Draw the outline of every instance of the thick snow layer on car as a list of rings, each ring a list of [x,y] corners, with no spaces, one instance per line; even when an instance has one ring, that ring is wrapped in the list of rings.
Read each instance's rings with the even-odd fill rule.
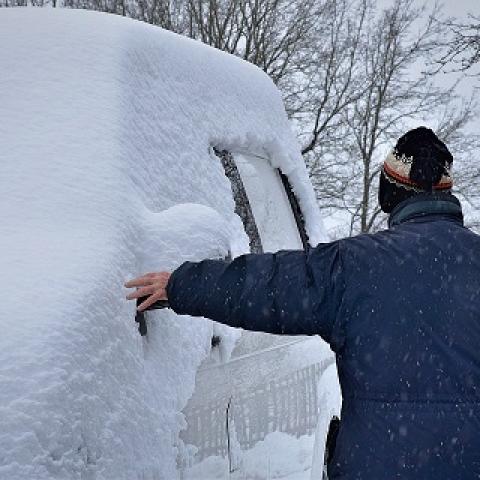
[[[267,76],[249,64],[201,44],[133,20],[93,12],[49,9],[3,9],[0,13],[0,123],[0,201],[2,291],[0,353],[0,479],[176,479],[175,457],[179,431],[184,421],[181,412],[192,392],[197,367],[209,351],[212,323],[206,320],[176,317],[170,310],[148,314],[149,334],[145,339],[138,335],[134,321],[135,305],[126,302],[123,281],[148,270],[172,269],[184,260],[227,255],[229,248],[237,254],[248,247],[221,164],[211,153],[211,145],[236,151],[262,152],[289,175],[302,206],[312,244],[323,238],[314,196],[278,93]]]

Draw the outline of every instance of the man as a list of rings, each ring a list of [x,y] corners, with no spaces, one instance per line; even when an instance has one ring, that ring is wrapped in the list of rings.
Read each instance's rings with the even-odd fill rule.
[[[151,295],[139,308],[143,309],[159,299],[167,299],[176,313],[207,317],[234,327],[279,334],[321,335],[335,352],[343,397],[342,418],[334,453],[328,467],[330,479],[390,480],[395,478],[422,480],[479,479],[480,473],[480,237],[465,228],[460,203],[451,193],[452,181],[450,170],[453,159],[447,148],[430,129],[421,127],[405,134],[385,161],[380,177],[379,202],[385,212],[390,213],[388,230],[319,245],[307,251],[285,251],[274,254],[244,255],[231,262],[208,260],[197,263],[185,263],[171,275],[167,273],[149,274],[127,283],[127,287],[139,287],[128,299]]]

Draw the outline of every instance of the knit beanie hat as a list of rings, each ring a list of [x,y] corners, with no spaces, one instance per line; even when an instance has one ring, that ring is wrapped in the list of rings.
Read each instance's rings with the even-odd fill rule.
[[[453,158],[447,147],[431,130],[423,126],[409,131],[400,138],[392,152],[388,155],[383,165],[380,177],[379,202],[383,212],[390,213],[397,204],[418,193],[437,191],[450,192],[453,184],[451,173]]]

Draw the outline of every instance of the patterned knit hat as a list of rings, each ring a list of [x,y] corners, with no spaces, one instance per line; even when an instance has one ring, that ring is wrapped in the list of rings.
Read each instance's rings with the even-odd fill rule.
[[[400,138],[392,152],[388,155],[383,165],[380,178],[379,202],[383,210],[388,213],[400,202],[418,193],[437,191],[450,192],[453,185],[451,170],[453,158],[447,147],[431,130],[423,126],[409,131]]]

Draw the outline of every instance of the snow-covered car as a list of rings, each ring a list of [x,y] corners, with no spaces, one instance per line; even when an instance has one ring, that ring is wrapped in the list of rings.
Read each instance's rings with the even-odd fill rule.
[[[197,428],[203,411],[217,405],[216,421],[241,421],[231,413],[236,410],[246,419],[245,402],[261,387],[295,374],[312,388],[304,403],[310,410],[305,432],[314,430],[319,408],[315,381],[334,360],[327,346],[320,339],[301,341],[258,334],[246,334],[199,319],[177,316],[169,310],[146,312],[147,336],[138,335],[134,304],[125,300],[124,280],[145,272],[173,269],[184,261],[314,245],[324,238],[312,188],[278,90],[263,72],[242,60],[161,29],[121,17],[85,11],[46,9],[1,9],[0,14],[0,118],[0,225],[2,314],[0,344],[0,479],[174,479],[192,465],[192,452],[203,449]],[[277,431],[301,435],[300,427],[276,418],[283,410],[269,417],[261,432],[245,425],[239,430],[218,433],[218,444],[207,455],[220,455],[235,440],[243,449]],[[253,354],[268,360],[252,370]]]

